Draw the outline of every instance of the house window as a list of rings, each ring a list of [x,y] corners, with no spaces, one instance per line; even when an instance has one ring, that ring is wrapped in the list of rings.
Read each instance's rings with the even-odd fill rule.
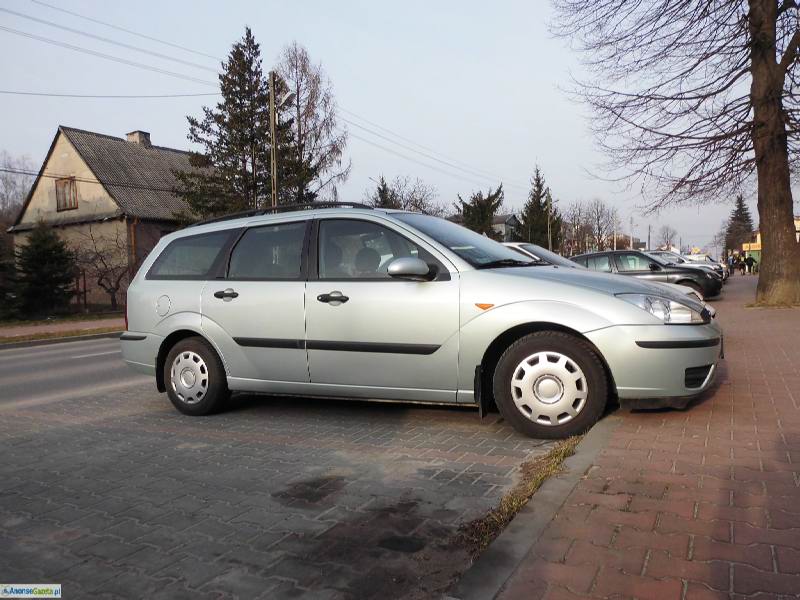
[[[67,178],[57,179],[55,183],[56,189],[57,211],[61,211],[73,209],[77,209],[78,205],[76,180],[72,178]]]

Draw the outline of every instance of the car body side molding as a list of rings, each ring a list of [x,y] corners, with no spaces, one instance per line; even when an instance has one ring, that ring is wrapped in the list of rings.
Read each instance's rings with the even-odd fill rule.
[[[439,349],[440,345],[397,343],[382,343],[314,340],[275,339],[271,338],[251,338],[237,337],[233,340],[240,346],[270,348],[283,348],[317,350],[353,352],[388,353],[401,354],[431,355]]]

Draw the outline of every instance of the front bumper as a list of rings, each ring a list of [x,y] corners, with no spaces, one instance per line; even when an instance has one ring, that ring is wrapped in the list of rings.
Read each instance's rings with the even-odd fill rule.
[[[611,372],[619,399],[645,399],[662,400],[666,398],[687,400],[707,390],[713,383],[717,370],[717,365],[722,353],[722,330],[716,322],[705,325],[674,325],[618,326],[610,327],[585,334],[601,353]]]

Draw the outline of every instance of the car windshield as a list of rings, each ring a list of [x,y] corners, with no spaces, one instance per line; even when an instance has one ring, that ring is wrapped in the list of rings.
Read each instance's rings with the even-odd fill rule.
[[[487,237],[472,231],[464,227],[441,218],[415,213],[396,213],[392,216],[422,232],[446,247],[474,267],[481,268],[523,266],[531,266],[538,263],[529,257],[525,257],[508,247]]]
[[[658,264],[664,266],[668,266],[674,262],[667,257],[665,257],[647,253],[644,253],[651,259]]]
[[[537,257],[541,260],[550,264],[565,267],[583,269],[584,267],[560,255],[534,244],[523,243],[519,245],[522,249],[526,250]]]

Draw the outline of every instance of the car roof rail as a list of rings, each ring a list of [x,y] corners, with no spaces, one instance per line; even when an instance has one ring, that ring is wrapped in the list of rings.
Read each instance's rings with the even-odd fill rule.
[[[366,204],[353,202],[326,202],[319,202],[296,204],[287,204],[264,208],[247,210],[207,219],[188,225],[190,227],[220,222],[241,218],[265,215],[274,213],[298,211],[303,210],[311,210],[321,208],[335,208],[339,207],[348,208],[374,209],[374,207]]]

